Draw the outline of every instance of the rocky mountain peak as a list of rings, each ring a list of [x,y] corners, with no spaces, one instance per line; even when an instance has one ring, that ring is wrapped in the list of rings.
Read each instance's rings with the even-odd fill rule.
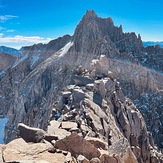
[[[74,45],[72,49],[74,54],[75,53],[76,53],[81,56],[85,54],[89,54],[88,58],[94,58],[94,57],[98,58],[101,54],[101,50],[103,51],[102,54],[105,53],[105,55],[110,55],[106,53],[109,53],[112,46],[112,49],[116,49],[111,38],[111,34],[115,28],[113,22],[111,18],[108,18],[104,19],[97,16],[95,12],[91,10],[92,11],[87,11],[87,12],[82,19],[78,25],[75,31],[73,38]],[[113,52],[113,56],[117,55],[115,54],[117,53]]]
[[[87,10],[85,16],[84,14],[83,19],[84,19],[88,18],[87,19],[93,18],[97,18],[98,17],[94,10]]]
[[[109,31],[108,33],[109,30],[111,34],[112,29],[113,31],[114,25],[113,20],[110,18],[102,18],[98,17],[96,13],[92,10],[88,10],[81,20],[76,29],[75,32],[74,36],[78,35],[76,34],[78,33],[82,33],[80,32],[87,34],[89,32],[92,34],[93,33],[97,32],[97,34],[102,34],[103,36],[108,35],[109,35]],[[88,32],[86,32],[87,30]]]
[[[124,33],[121,24],[119,27],[114,25],[113,19],[109,18],[99,18],[93,10],[88,10],[78,25],[75,31],[73,39],[74,45],[73,50],[74,54],[76,52],[81,55],[85,53],[90,55],[91,54],[97,57],[98,58],[101,54],[101,52],[107,56],[114,58],[120,58],[126,60],[126,59],[133,62],[137,62],[137,58],[140,56],[138,52],[142,51],[143,46],[142,41],[140,35],[137,36],[134,32],[128,33]],[[121,53],[122,55],[119,54]]]

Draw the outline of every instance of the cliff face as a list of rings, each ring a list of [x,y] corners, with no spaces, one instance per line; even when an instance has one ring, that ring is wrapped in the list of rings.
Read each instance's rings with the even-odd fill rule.
[[[141,60],[141,61],[143,65],[159,71],[162,72],[163,72],[163,66],[162,61],[163,57],[162,53],[163,55],[163,48],[160,47],[160,45],[154,45],[156,46],[152,46],[146,47],[144,51],[145,51],[144,56]]]
[[[27,78],[28,78],[28,75],[32,74],[33,70],[42,62],[48,58],[57,51],[64,47],[71,38],[71,36],[67,35],[65,36],[52,41],[45,45],[42,44],[34,45],[30,47],[24,47],[21,49],[22,55],[16,59],[16,58],[11,60],[13,62],[6,65],[10,67],[8,67],[5,71],[0,77],[0,85],[1,91],[0,89],[1,95],[0,102],[1,106],[0,111],[1,115],[6,115],[8,111],[8,109],[13,107],[13,102],[17,96],[17,92],[19,92],[19,88],[23,85],[23,81]],[[1,59],[0,64],[4,65],[6,63],[2,60]],[[10,61],[7,57],[7,55],[3,56],[3,57],[7,58],[7,63]],[[10,58],[14,58],[14,57],[10,55],[12,57]]]
[[[121,91],[119,96],[117,92],[113,93],[115,88],[119,87],[113,79],[120,81],[124,94],[131,98],[136,100],[145,93],[154,93],[163,88],[163,78],[162,74],[142,66],[140,58],[146,49],[143,48],[141,38],[133,33],[123,33],[122,27],[115,27],[111,18],[104,19],[100,18],[92,11],[88,11],[77,27],[73,36],[67,35],[44,45],[40,44],[22,48],[22,57],[17,60],[12,67],[6,70],[5,75],[1,77],[0,86],[1,95],[0,102],[0,113],[5,116],[7,115],[9,120],[5,130],[5,140],[8,142],[15,138],[18,123],[21,122],[33,127],[38,127],[46,130],[48,125],[52,110],[56,102],[58,101],[57,109],[62,108],[64,104],[60,95],[60,91],[68,85],[73,84],[80,86],[80,89],[74,88],[68,91],[72,94],[74,100],[80,91],[79,99],[73,103],[73,107],[77,108],[81,107],[78,105],[82,100],[85,111],[87,107],[91,114],[91,108],[87,106],[87,102],[92,103],[93,101],[93,106],[99,110],[99,114],[94,110],[92,114],[98,115],[102,113],[101,118],[110,119],[110,122],[101,122],[100,117],[97,118],[95,126],[100,123],[99,127],[97,131],[107,138],[106,134],[108,126],[113,124],[114,128],[112,139],[113,144],[125,136],[131,149],[132,145],[131,140],[131,135],[134,135],[132,139],[138,143],[134,145],[139,152],[138,156],[134,153],[137,160],[141,160],[147,163],[152,157],[151,150],[147,150],[151,147],[155,149],[152,138],[149,140],[150,135],[147,130],[143,119],[140,113],[131,102],[125,105],[125,97]],[[80,82],[79,76],[74,79],[74,75],[77,69],[81,69],[81,73],[86,73],[89,77],[88,79],[84,78],[82,82],[86,83],[92,81],[100,90],[95,90],[87,91],[76,81]],[[110,113],[104,113],[104,109],[101,103],[104,99]],[[113,72],[109,79],[104,79],[108,74],[108,70]],[[162,141],[160,136],[157,137],[157,143]],[[96,81],[95,78],[102,78],[103,80]],[[91,101],[84,101],[83,97]],[[111,92],[106,92],[109,87]],[[93,89],[90,84],[89,89]],[[65,111],[68,108],[64,106]],[[94,115],[89,118],[93,119]],[[145,119],[147,123],[149,119]],[[107,95],[109,98],[107,102]],[[98,106],[94,105],[95,102]],[[111,119],[109,116],[113,116]],[[104,124],[106,125],[104,130]]]
[[[162,103],[163,99],[163,93],[161,90],[160,92],[152,93],[147,93],[134,100],[134,102],[137,107],[141,112],[143,116],[146,121],[147,129],[152,132],[152,135],[159,148],[163,149],[163,127],[162,123],[163,115],[162,109],[163,107]]]
[[[9,118],[8,124],[6,127],[6,140],[8,141],[14,138],[16,130],[17,129],[13,126],[17,126],[18,122],[24,122],[33,126],[37,126],[44,128],[47,126],[47,120],[50,110],[51,110],[52,100],[57,94],[59,89],[63,87],[66,82],[66,78],[72,74],[70,73],[62,75],[62,68],[64,72],[64,67],[59,63],[62,58],[58,56],[66,53],[71,44],[68,44],[67,46],[58,52],[53,54],[47,59],[40,64],[33,70],[30,69],[30,58],[28,57],[20,62],[19,64],[13,66],[13,68],[9,70],[9,73],[2,78],[1,85],[1,89],[4,99],[1,99],[2,104],[1,108],[3,116],[6,113]],[[20,65],[21,69],[17,69]],[[46,117],[42,116],[46,113]],[[6,108],[11,108],[7,110]]]

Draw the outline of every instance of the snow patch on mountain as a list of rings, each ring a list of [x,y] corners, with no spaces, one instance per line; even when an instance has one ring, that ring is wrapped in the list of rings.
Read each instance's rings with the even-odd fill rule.
[[[58,57],[62,57],[67,53],[71,46],[73,46],[73,42],[71,42],[67,43],[61,50],[60,49],[61,53]]]
[[[16,66],[28,58],[28,54],[25,54],[25,55],[15,62],[15,63],[12,68],[16,67]]]
[[[4,74],[5,72],[4,71],[0,71],[0,76]]]
[[[32,68],[34,64],[39,60],[40,56],[40,54],[36,54],[38,55],[33,56],[31,60],[31,66]]]

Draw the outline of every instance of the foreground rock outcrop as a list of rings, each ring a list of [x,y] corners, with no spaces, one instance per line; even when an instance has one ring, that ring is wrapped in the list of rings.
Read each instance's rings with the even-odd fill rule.
[[[84,70],[81,66],[72,77],[71,84],[62,89],[57,99],[53,104],[53,108],[49,119],[49,123],[46,131],[36,128],[29,127],[19,122],[17,136],[18,138],[5,145],[1,146],[2,160],[5,162],[22,162],[26,160],[31,161],[39,161],[53,163],[71,162],[96,163],[94,162],[103,163],[117,162],[122,163],[161,163],[163,160],[163,156],[161,152],[159,152],[155,144],[151,135],[147,130],[147,128],[143,118],[140,112],[129,98],[125,97],[120,86],[120,83],[114,78],[114,74],[109,71],[108,73],[102,69],[94,67],[92,70],[88,71]]]

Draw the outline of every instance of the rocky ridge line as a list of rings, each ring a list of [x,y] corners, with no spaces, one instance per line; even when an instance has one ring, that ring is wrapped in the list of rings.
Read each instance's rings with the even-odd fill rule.
[[[0,159],[6,162],[15,162],[13,161],[24,163],[28,161],[29,163],[34,161],[37,162],[55,163],[68,162],[75,163],[79,162],[84,163],[130,163],[128,162],[137,163],[161,163],[163,160],[163,155],[158,150],[154,143],[152,136],[147,130],[144,120],[140,112],[131,101],[131,100],[125,97],[120,86],[120,84],[115,78],[113,73],[104,69],[103,67],[100,68],[93,64],[92,70],[84,69],[81,67],[78,68],[73,76],[70,85],[68,85],[62,90],[58,96],[58,100],[54,101],[51,115],[49,118],[49,124],[46,131],[36,128],[32,128],[20,123],[18,126],[18,132],[17,134],[18,138],[5,145],[1,145],[1,155]]]

